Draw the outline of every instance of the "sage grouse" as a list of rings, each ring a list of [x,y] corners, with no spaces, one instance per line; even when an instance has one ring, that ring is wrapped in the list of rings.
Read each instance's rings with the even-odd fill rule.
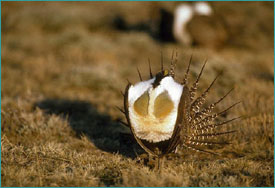
[[[134,137],[138,143],[147,153],[160,158],[167,154],[174,152],[178,146],[183,146],[187,148],[202,152],[213,153],[212,151],[202,149],[201,146],[208,145],[224,145],[228,142],[218,142],[212,140],[220,135],[229,134],[235,132],[234,130],[230,131],[218,131],[219,127],[241,117],[237,117],[226,121],[214,121],[218,117],[222,115],[240,102],[233,104],[227,108],[220,112],[214,114],[213,110],[232,90],[229,91],[215,102],[206,107],[202,107],[205,102],[208,93],[218,77],[216,77],[205,91],[199,96],[195,98],[198,85],[206,63],[204,63],[194,83],[190,87],[187,82],[190,66],[192,59],[192,55],[190,61],[182,82],[175,81],[175,67],[177,58],[171,60],[170,70],[163,69],[163,59],[161,62],[161,70],[155,76],[152,73],[149,60],[149,72],[150,76],[148,80],[143,80],[139,71],[140,82],[133,84],[129,82],[123,94],[124,98],[124,110],[120,109],[125,115],[128,122],[124,124],[129,126]]]
[[[190,45],[196,45],[206,47],[219,49],[225,44],[228,39],[229,35],[227,31],[227,25],[224,19],[218,14],[214,11],[208,2],[195,2],[194,4],[190,4],[184,3],[180,4],[175,10],[174,13],[173,30],[173,34],[175,38],[180,44],[189,46]]]

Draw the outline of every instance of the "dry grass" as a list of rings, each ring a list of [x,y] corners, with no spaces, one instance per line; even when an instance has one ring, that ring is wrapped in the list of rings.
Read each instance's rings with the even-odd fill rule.
[[[124,15],[130,23],[140,22],[148,17],[152,3],[133,2],[129,3],[93,2],[74,3],[36,2],[2,2],[2,53],[1,148],[1,178],[2,186],[274,186],[274,106],[273,89],[274,85],[273,60],[273,3],[249,3],[215,2],[214,6],[221,12],[230,25],[233,35],[229,44],[219,51],[208,49],[184,47],[174,44],[157,42],[146,33],[138,32],[119,32],[110,25],[116,14]],[[233,144],[217,150],[223,155],[219,157],[197,153],[183,149],[179,155],[168,157],[160,174],[150,169],[150,162],[146,165],[137,159],[135,152],[139,154],[143,153],[127,129],[115,121],[124,118],[113,106],[122,106],[122,98],[119,91],[124,89],[128,77],[133,83],[139,79],[134,66],[139,66],[142,73],[148,75],[146,59],[150,57],[155,73],[159,66],[160,50],[164,50],[165,62],[169,61],[171,53],[176,47],[179,53],[178,76],[182,77],[189,57],[193,51],[195,59],[192,69],[192,80],[198,72],[203,61],[207,56],[209,61],[201,82],[201,90],[207,86],[219,71],[223,70],[224,74],[214,87],[209,96],[209,101],[215,100],[231,88],[235,86],[235,92],[218,106],[218,111],[236,101],[243,99],[243,103],[228,113],[226,118],[243,115],[243,119],[229,126],[240,131],[231,138]],[[164,2],[159,2],[154,5],[170,8],[175,4]]]

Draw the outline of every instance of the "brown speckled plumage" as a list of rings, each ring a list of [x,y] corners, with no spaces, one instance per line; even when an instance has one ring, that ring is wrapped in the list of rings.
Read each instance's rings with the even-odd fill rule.
[[[181,83],[184,87],[178,108],[177,120],[171,138],[167,140],[156,143],[152,143],[137,137],[134,130],[131,125],[131,121],[129,116],[128,101],[128,90],[132,84],[128,83],[124,93],[124,110],[119,110],[126,115],[127,123],[139,145],[148,153],[158,157],[159,158],[169,153],[175,152],[176,148],[182,146],[196,151],[214,154],[216,153],[203,148],[202,147],[210,145],[224,145],[229,144],[229,142],[223,141],[217,141],[213,138],[235,132],[235,130],[227,131],[218,131],[218,128],[240,118],[238,117],[224,121],[213,121],[241,102],[238,102],[230,106],[221,112],[213,113],[214,108],[229,95],[233,89],[232,89],[222,97],[215,102],[206,107],[202,107],[210,90],[219,76],[220,74],[216,76],[209,86],[200,96],[196,97],[196,94],[200,79],[202,75],[207,61],[205,61],[198,76],[193,84],[189,88],[188,83],[188,75],[193,56],[191,56],[186,72]],[[174,60],[174,51],[173,53],[169,72],[163,69],[163,60],[161,60],[161,70],[157,75],[165,76],[165,71],[166,71],[169,76],[175,77],[175,69],[177,58],[177,52]],[[153,77],[151,69],[150,60],[148,60],[149,64],[150,79]],[[142,81],[141,75],[138,69],[138,73],[141,81]]]

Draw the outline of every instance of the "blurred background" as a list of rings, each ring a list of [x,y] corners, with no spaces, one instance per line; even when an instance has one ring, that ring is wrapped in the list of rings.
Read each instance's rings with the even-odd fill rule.
[[[119,75],[130,76],[127,71],[131,65],[147,66],[147,58],[151,58],[154,65],[158,64],[161,49],[168,60],[171,56],[172,50],[177,49],[184,62],[193,53],[197,56],[211,57],[213,55],[222,57],[229,56],[233,59],[237,57],[239,53],[261,54],[272,51],[274,38],[273,33],[273,2],[211,2],[201,5],[197,2],[85,2],[79,3],[71,2],[67,3],[47,2],[8,2],[3,4],[2,21],[2,60],[3,70],[10,68],[10,64],[17,68],[14,73],[22,73],[21,77],[29,71],[33,72],[25,78],[34,81],[28,88],[35,91],[37,84],[41,86],[46,73],[46,79],[56,76],[52,81],[56,81],[61,79],[70,80],[67,84],[79,84],[80,80],[74,80],[77,74],[87,74],[87,80],[80,78],[87,86],[92,87],[90,82],[93,76],[98,78],[102,77],[106,80],[112,80]],[[23,91],[18,86],[12,89],[13,96]],[[57,74],[59,68],[69,71],[74,74]],[[22,88],[27,80],[15,77],[11,79],[20,79]],[[7,70],[2,75],[5,83],[6,74]],[[53,90],[62,89],[61,85]],[[199,5],[203,11],[197,11]],[[7,92],[12,88],[7,88],[3,91]],[[271,69],[269,74],[273,73]]]
[[[1,100],[2,186],[97,186],[101,185],[130,186],[148,186],[149,177],[152,186],[273,186],[274,180],[273,168],[274,136],[273,98],[274,76],[274,2],[2,2],[1,23],[2,55],[1,59],[2,81]],[[178,52],[177,79],[181,81],[190,57],[193,53],[193,61],[190,80],[194,80],[198,73],[204,60],[209,60],[201,80],[199,91],[203,91],[219,72],[224,72],[209,96],[209,101],[214,101],[234,86],[235,92],[217,108],[220,110],[238,100],[244,100],[243,104],[228,114],[226,118],[242,115],[247,117],[236,125],[240,131],[229,148],[220,151],[236,160],[226,164],[226,169],[224,173],[219,172],[218,178],[210,175],[206,177],[198,171],[193,179],[186,180],[193,168],[202,168],[186,165],[180,169],[171,170],[178,176],[166,176],[161,180],[152,172],[147,172],[145,167],[137,167],[135,162],[127,160],[135,156],[134,148],[142,152],[130,135],[127,128],[119,124],[116,120],[124,120],[123,116],[114,106],[122,106],[122,97],[119,92],[124,90],[128,79],[134,83],[139,81],[136,66],[140,69],[142,76],[148,78],[148,57],[150,59],[154,74],[159,71],[161,52],[163,53],[165,66],[169,66],[173,49]],[[204,171],[214,172],[210,164]],[[151,174],[145,177],[144,172]],[[111,161],[106,163],[106,157]],[[237,164],[243,164],[242,169]],[[114,157],[113,152],[119,153]],[[230,167],[231,163],[237,166]]]

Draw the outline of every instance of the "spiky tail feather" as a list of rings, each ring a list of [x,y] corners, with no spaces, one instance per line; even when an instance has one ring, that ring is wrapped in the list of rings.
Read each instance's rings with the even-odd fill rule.
[[[206,101],[207,95],[217,79],[220,75],[219,73],[204,92],[200,96],[195,99],[196,94],[199,83],[199,81],[205,67],[207,61],[205,61],[198,76],[190,89],[190,99],[191,102],[187,120],[189,120],[188,131],[185,133],[181,134],[181,145],[193,150],[200,152],[208,153],[213,154],[218,154],[207,150],[201,149],[202,146],[215,145],[226,145],[231,143],[227,142],[212,141],[222,135],[227,135],[236,132],[235,130],[229,131],[218,132],[218,127],[229,124],[233,121],[242,118],[240,117],[234,118],[229,120],[213,123],[214,120],[241,102],[238,102],[230,106],[224,110],[220,112],[216,113],[212,113],[217,104],[218,104],[223,100],[231,93],[233,88],[217,101],[211,104],[205,108],[201,108]],[[187,86],[188,75],[190,67],[192,61],[192,57],[191,55],[189,62],[182,84]]]

